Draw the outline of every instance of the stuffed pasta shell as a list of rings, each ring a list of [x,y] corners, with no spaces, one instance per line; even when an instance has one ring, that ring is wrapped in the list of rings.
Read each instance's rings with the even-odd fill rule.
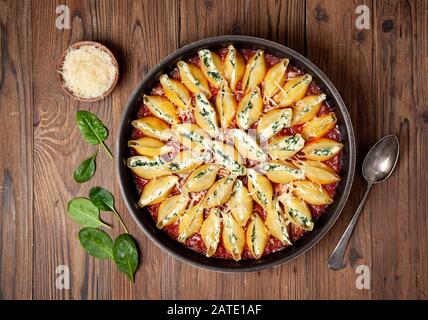
[[[162,96],[150,96],[146,95],[143,99],[144,103],[148,108],[153,115],[171,125],[177,123],[177,113],[175,108],[173,104],[169,100]]]
[[[321,108],[322,103],[326,98],[326,94],[321,94],[319,95],[315,95],[307,96],[300,100],[296,103],[293,109],[292,125],[300,125],[305,123],[309,121],[315,117]]]
[[[331,113],[319,116],[306,123],[303,127],[302,131],[302,135],[306,140],[310,140],[323,137],[325,135],[335,127],[337,120],[335,113],[331,111]]]
[[[156,138],[163,141],[167,141],[171,139],[172,135],[170,128],[167,123],[155,117],[149,116],[132,121],[132,126],[141,131],[145,136]]]
[[[190,200],[188,193],[182,193],[177,195],[170,197],[163,201],[159,207],[156,226],[160,229],[164,228],[166,226],[173,224],[182,216],[185,211]]]
[[[330,196],[328,192],[319,184],[308,180],[303,180],[299,181],[293,181],[293,193],[302,199],[307,203],[313,205],[325,205],[329,204],[334,200]]]
[[[301,199],[294,196],[290,194],[286,194],[280,198],[284,206],[284,210],[287,217],[293,224],[307,231],[311,231],[314,227],[314,223],[312,217],[311,212],[306,202]]]
[[[230,175],[225,177],[224,177],[214,183],[208,191],[206,195],[204,204],[205,208],[212,208],[224,204],[229,201],[231,196],[234,183],[236,176]]]
[[[188,238],[192,236],[199,231],[202,225],[204,219],[203,214],[204,216],[204,207],[198,203],[197,205],[193,206],[186,211],[184,215],[180,218],[179,222],[178,231],[178,236],[177,240],[180,242],[185,242]]]
[[[248,188],[251,195],[255,202],[257,203],[266,210],[271,205],[273,196],[273,188],[271,183],[268,178],[253,169],[248,169],[247,173],[248,181]]]
[[[323,185],[326,184],[331,184],[340,181],[339,175],[328,165],[324,163],[319,161],[307,160],[305,161],[301,160],[293,161],[293,163],[303,171],[305,177],[312,181]]]
[[[245,226],[253,211],[253,200],[247,188],[241,180],[236,180],[233,187],[231,197],[229,201],[229,207],[233,216],[240,226]]]
[[[202,49],[198,53],[200,59],[201,69],[204,75],[211,85],[216,88],[219,88],[222,81],[225,80],[224,67],[220,56],[216,53],[207,49]]]
[[[236,114],[236,122],[239,128],[243,130],[247,130],[251,125],[257,121],[262,113],[263,107],[263,102],[261,94],[259,87],[254,87],[249,91],[248,91],[239,103]]]
[[[287,224],[287,220],[285,215],[281,207],[279,199],[275,198],[270,206],[266,212],[266,216],[265,223],[271,235],[276,238],[280,241],[285,245],[292,245],[292,242],[291,242]]]
[[[311,141],[305,145],[301,151],[306,158],[310,160],[326,161],[330,159],[339,153],[343,149],[343,144],[335,140],[327,138],[320,138]]]
[[[162,74],[159,79],[166,96],[172,103],[182,109],[186,109],[191,108],[191,96],[185,85],[180,81],[173,79],[169,78],[167,74]]]
[[[291,136],[283,136],[275,138],[269,141],[268,146],[268,152],[272,159],[281,160],[286,160],[290,158],[303,149],[305,145],[305,141],[300,134],[298,134]]]
[[[152,158],[144,156],[134,156],[127,159],[127,166],[131,169],[133,173],[140,177],[144,179],[150,179],[157,178],[162,176],[171,175],[167,168],[164,161],[160,157]]]
[[[261,162],[266,160],[267,156],[261,148],[257,143],[255,139],[249,135],[244,131],[237,129],[232,129],[232,135],[234,142],[235,147],[241,155],[243,157],[252,160]]]
[[[159,203],[163,201],[173,189],[176,185],[178,181],[178,177],[172,175],[170,176],[165,176],[154,179],[150,181],[145,185],[139,201],[138,203],[140,207],[145,207],[145,206]]]
[[[266,74],[266,63],[264,54],[264,50],[257,50],[255,54],[249,59],[246,65],[245,70],[242,81],[242,92],[246,92],[255,87],[259,86],[262,82]]]
[[[269,238],[269,234],[266,228],[263,220],[258,214],[254,213],[248,226],[246,232],[246,242],[249,249],[252,255],[255,259],[259,259],[264,252],[268,242]]]
[[[237,106],[237,102],[231,90],[230,90],[226,81],[222,81],[220,85],[220,90],[217,94],[215,101],[215,105],[217,113],[219,118],[220,126],[223,128],[228,128],[234,117],[236,112]]]
[[[212,143],[211,149],[213,153],[213,157],[216,163],[233,174],[240,175],[246,175],[246,168],[242,164],[241,158],[237,150],[231,145],[214,140]]]
[[[229,83],[231,90],[235,91],[238,83],[244,75],[245,69],[245,60],[239,52],[233,45],[229,45],[227,53],[225,60],[225,65],[224,69],[226,78]]]
[[[204,162],[206,158],[206,154],[192,151],[193,150],[183,150],[176,155],[171,161],[166,164],[166,168],[172,173],[184,173],[189,172],[193,170],[199,166]]]
[[[223,221],[222,240],[225,248],[232,256],[235,261],[240,261],[245,245],[246,241],[245,236],[245,232],[242,226],[239,225],[230,213],[224,212],[222,217]]]
[[[293,105],[297,101],[303,98],[307,91],[309,85],[312,80],[312,76],[305,74],[305,75],[294,78],[286,82],[285,84],[273,98],[277,106],[282,107],[287,107]]]
[[[177,64],[182,82],[188,90],[194,94],[197,94],[201,93],[205,95],[208,99],[211,98],[211,93],[208,80],[205,77],[202,71],[196,66],[191,63],[187,63],[183,61],[179,61]],[[187,103],[184,103],[184,107],[187,107]],[[187,102],[187,98],[183,100]],[[183,104],[180,105],[183,107]],[[179,100],[182,101],[182,99]]]
[[[208,163],[202,165],[190,174],[185,183],[184,188],[189,192],[198,192],[206,190],[210,188],[214,184],[218,171],[218,166],[212,163]]]
[[[194,110],[194,114],[197,125],[206,131],[209,135],[214,136],[218,134],[219,128],[218,121],[218,117],[216,111],[210,102],[204,94],[200,93],[195,96],[196,101]]]
[[[216,251],[221,238],[222,222],[221,211],[217,208],[213,208],[204,221],[201,227],[201,237],[204,243],[206,248],[207,248],[206,255],[208,257],[212,256]]]
[[[208,149],[210,144],[211,139],[205,130],[204,130],[197,125],[192,123],[181,123],[183,124],[178,124],[173,127],[175,136],[180,143],[187,148],[196,152],[200,152],[205,149]]]
[[[289,59],[282,59],[282,60],[270,68],[266,74],[263,83],[263,96],[269,98],[273,97],[284,85],[286,80],[287,72],[287,68],[289,63]]]
[[[174,151],[174,147],[154,138],[148,137],[144,137],[134,140],[128,140],[128,147],[130,147],[137,151],[141,155],[153,157],[159,156]]]
[[[266,162],[260,165],[260,168],[271,182],[277,183],[281,184],[290,182],[294,180],[300,180],[305,178],[305,171],[297,167],[291,163],[287,162],[276,161],[272,160],[273,161]]]
[[[289,108],[280,109],[272,110],[268,112],[261,117],[257,126],[257,133],[261,140],[267,141],[272,137],[281,131],[282,129],[290,127],[291,123],[292,115],[292,110]]]

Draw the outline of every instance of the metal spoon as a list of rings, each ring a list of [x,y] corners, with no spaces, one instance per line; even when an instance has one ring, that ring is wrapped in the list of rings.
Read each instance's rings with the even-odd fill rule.
[[[334,270],[338,270],[344,268],[343,261],[344,255],[349,241],[358,218],[373,184],[379,183],[385,181],[392,173],[396,165],[399,154],[399,139],[394,135],[388,135],[379,140],[369,151],[364,160],[362,167],[362,173],[367,183],[366,190],[352,219],[327,262],[329,267]]]

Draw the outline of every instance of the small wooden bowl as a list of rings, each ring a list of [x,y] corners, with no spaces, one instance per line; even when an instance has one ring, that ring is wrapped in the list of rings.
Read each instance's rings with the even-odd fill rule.
[[[64,51],[60,57],[56,67],[57,78],[60,85],[63,90],[71,97],[76,100],[83,102],[93,102],[98,101],[104,98],[110,94],[113,90],[118,82],[119,74],[119,67],[116,59],[112,52],[105,46],[100,43],[93,41],[81,41],[73,44],[68,48]],[[70,48],[77,49],[85,45],[91,45],[97,47],[105,52],[111,57],[113,65],[115,66],[116,70],[115,78],[110,88],[102,95],[98,97],[88,99],[76,97],[64,84],[64,80],[62,76],[61,70],[66,56]]]

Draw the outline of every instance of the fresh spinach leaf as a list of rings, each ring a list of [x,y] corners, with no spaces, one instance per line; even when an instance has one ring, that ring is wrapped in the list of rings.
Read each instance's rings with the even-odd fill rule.
[[[69,201],[68,205],[67,210],[71,219],[80,224],[86,227],[91,227],[96,228],[104,226],[109,228],[109,226],[100,220],[99,214],[99,210],[89,199],[78,197]]]
[[[139,259],[138,255],[138,251],[135,242],[132,237],[128,234],[121,234],[115,239],[113,247],[113,252],[114,260],[117,266],[121,272],[125,273],[132,282],[134,282],[134,274],[138,266]]]
[[[108,136],[108,131],[100,119],[90,112],[89,111],[79,110],[76,115],[76,121],[79,129],[84,139],[89,143],[93,145],[97,145],[101,144],[104,149],[110,158],[113,159],[113,155],[104,143],[104,141]]]
[[[83,161],[74,172],[73,176],[75,181],[79,183],[83,183],[89,181],[92,177],[94,174],[96,169],[96,165],[95,161],[98,151],[96,151],[90,158]]]
[[[80,230],[78,234],[79,241],[84,249],[91,255],[98,258],[103,259],[113,259],[113,241],[109,235],[105,232],[101,230],[93,228],[88,227]]]
[[[114,212],[120,222],[126,233],[128,233],[128,231],[124,223],[116,209],[114,203],[114,198],[112,194],[107,190],[101,187],[92,187],[89,193],[89,197],[92,202],[95,206],[101,210],[106,211]]]

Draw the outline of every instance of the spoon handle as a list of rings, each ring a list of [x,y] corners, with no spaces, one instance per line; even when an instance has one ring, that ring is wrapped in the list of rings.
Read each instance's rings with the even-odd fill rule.
[[[358,207],[355,212],[353,217],[334,250],[328,260],[327,263],[330,269],[335,270],[339,270],[344,268],[343,261],[347,246],[353,231],[356,223],[361,212],[370,190],[372,186],[372,183],[367,183],[366,189]]]

